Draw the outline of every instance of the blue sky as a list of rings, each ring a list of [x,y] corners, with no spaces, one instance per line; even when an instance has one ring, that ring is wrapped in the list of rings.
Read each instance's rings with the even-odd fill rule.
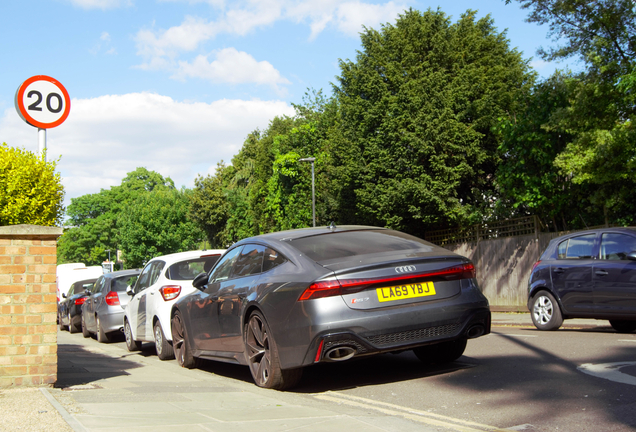
[[[119,184],[125,175],[140,165],[172,178],[177,186],[193,187],[195,176],[211,173],[219,160],[229,161],[240,148],[248,132],[265,128],[275,115],[294,114],[290,103],[299,103],[308,88],[323,89],[328,95],[339,71],[338,60],[355,59],[362,25],[379,29],[381,23],[394,23],[397,15],[409,7],[420,10],[439,8],[455,21],[468,9],[477,10],[479,18],[489,13],[500,31],[506,30],[511,46],[524,53],[525,58],[535,57],[531,65],[544,78],[563,65],[545,63],[536,57],[537,47],[551,45],[546,28],[524,22],[527,12],[514,3],[505,6],[504,0],[453,0],[443,3],[433,0],[270,0],[252,1],[192,0],[4,0],[0,5],[0,31],[3,65],[0,69],[0,142],[37,152],[37,130],[23,122],[14,109],[14,96],[19,85],[33,75],[48,75],[58,80],[67,88],[72,101],[70,114],[65,123],[48,131],[48,159],[61,158],[58,165],[66,191],[66,205],[71,198]]]

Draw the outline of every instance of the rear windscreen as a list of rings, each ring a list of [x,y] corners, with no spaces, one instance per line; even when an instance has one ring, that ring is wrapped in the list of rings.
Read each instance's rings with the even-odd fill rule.
[[[183,261],[171,265],[166,272],[166,277],[171,280],[192,280],[199,274],[203,272],[208,272],[214,265],[221,255],[215,255],[213,256],[207,256]]]
[[[291,245],[310,258],[318,263],[341,258],[403,250],[417,250],[429,252],[433,250],[433,246],[429,243],[416,237],[396,231],[384,230],[366,230],[364,231],[344,231],[301,238],[291,241]]]
[[[133,288],[139,275],[133,275],[131,276],[123,276],[115,278],[111,283],[110,291],[118,292],[125,292],[128,286]]]

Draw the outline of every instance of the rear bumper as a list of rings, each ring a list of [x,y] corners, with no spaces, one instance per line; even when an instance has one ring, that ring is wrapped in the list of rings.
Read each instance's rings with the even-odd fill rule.
[[[112,311],[110,310],[108,312],[99,314],[100,324],[106,333],[112,332],[119,331],[123,330],[123,325],[125,313],[123,309],[119,306],[112,306],[108,308],[111,309],[120,309]]]

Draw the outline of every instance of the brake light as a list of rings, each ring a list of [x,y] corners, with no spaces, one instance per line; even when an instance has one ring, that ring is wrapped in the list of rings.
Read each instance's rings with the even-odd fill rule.
[[[167,285],[169,286],[164,286],[159,289],[159,291],[163,297],[164,301],[168,301],[176,299],[180,294],[181,288],[181,286],[177,285]]]
[[[455,280],[476,278],[476,273],[475,268],[473,263],[466,263],[435,271],[415,274],[402,275],[388,278],[366,279],[344,279],[340,280],[334,279],[318,281],[309,286],[300,297],[299,301],[314,299],[353,293],[361,291],[372,285],[376,285],[392,283],[409,280],[434,279],[440,279],[448,281]]]
[[[120,305],[119,297],[117,293],[118,292],[110,291],[105,298],[106,303],[110,306],[113,306]]]
[[[74,303],[76,304],[74,305],[81,305],[85,303],[86,298],[85,297],[81,297],[76,299],[75,299]]]

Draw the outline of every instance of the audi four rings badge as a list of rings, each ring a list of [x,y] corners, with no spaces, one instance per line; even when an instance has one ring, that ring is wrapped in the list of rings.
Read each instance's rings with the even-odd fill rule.
[[[396,267],[395,270],[398,273],[404,273],[413,272],[417,269],[416,268],[415,266],[408,265],[410,266],[404,266]]]

